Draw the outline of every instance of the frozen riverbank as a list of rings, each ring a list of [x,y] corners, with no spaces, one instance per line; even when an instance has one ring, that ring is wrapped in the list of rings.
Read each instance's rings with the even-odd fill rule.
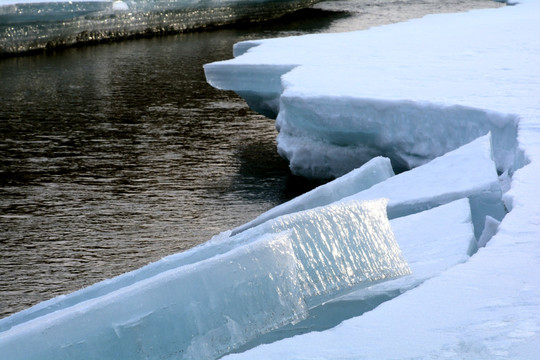
[[[196,0],[186,1],[182,0],[160,1],[134,0],[119,1],[105,0],[70,0],[28,1],[2,0],[0,3],[0,56],[42,51],[76,45],[80,45],[153,35],[174,33],[243,22],[263,21],[279,17],[287,13],[313,5],[318,0],[294,0],[276,1],[262,0],[254,1],[232,0],[212,0],[208,1]]]
[[[366,314],[325,332],[307,334],[260,347],[232,358],[356,359],[361,358],[392,358],[533,359],[540,350],[540,282],[536,275],[540,270],[540,225],[540,192],[537,185],[540,172],[540,117],[538,90],[540,79],[540,47],[538,18],[540,5],[531,0],[503,9],[474,11],[463,14],[439,15],[355,33],[310,36],[241,43],[235,47],[235,59],[206,66],[207,79],[215,86],[236,91],[260,112],[277,117],[279,152],[290,160],[293,171],[314,176],[333,176],[345,172],[354,160],[362,161],[376,155],[387,155],[400,167],[415,166],[488,131],[493,134],[494,158],[500,173],[512,175],[511,189],[503,196],[508,213],[499,226],[497,234],[469,262],[454,268]]]

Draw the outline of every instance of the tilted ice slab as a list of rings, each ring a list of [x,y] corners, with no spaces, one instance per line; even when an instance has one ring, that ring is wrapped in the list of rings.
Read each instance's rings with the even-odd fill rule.
[[[371,160],[360,167],[341,177],[318,187],[287,202],[277,206],[262,214],[253,220],[233,230],[232,235],[239,233],[245,230],[261,224],[269,220],[279,216],[309,209],[330,204],[368,188],[375,184],[385,180],[394,175],[389,159],[378,157]]]
[[[398,247],[388,221],[386,210],[387,199],[368,201],[346,201],[282,216],[240,233],[238,237],[252,238],[260,234],[277,233],[288,230],[292,231],[291,237],[295,254],[299,261],[298,273],[304,298],[309,308],[314,308],[344,292],[348,292],[356,287],[410,273]]]
[[[313,5],[319,0],[171,0],[164,1],[138,0],[115,1],[111,0],[56,0],[30,1],[0,0],[0,56],[47,49],[62,46],[119,39],[141,35],[177,32],[191,29],[228,24],[240,21],[259,21],[278,17],[290,12]]]
[[[270,330],[277,326],[296,321],[304,317],[307,310],[297,285],[296,262],[288,234],[283,234],[265,238],[214,258],[165,272],[91,301],[84,302],[62,311],[54,312],[6,331],[0,335],[0,353],[7,359],[135,359],[144,358],[177,359],[212,359],[222,354],[231,346],[238,345],[242,340]]]
[[[506,213],[502,200],[502,194],[496,169],[492,157],[490,135],[488,134],[442,156],[437,158],[426,164],[388,179],[365,190],[343,199],[344,202],[351,199],[364,200],[385,197],[389,199],[387,211],[390,219],[405,216],[438,206],[465,197],[469,198],[476,238],[479,238],[482,233],[487,215],[498,220],[502,219]]]
[[[242,239],[228,240],[238,245],[225,253],[165,271],[102,295],[15,325],[0,334],[0,352],[10,359],[134,358],[149,356],[162,358],[213,359],[258,336],[286,324],[296,322],[306,317],[309,310],[341,293],[410,273],[409,267],[402,257],[386,216],[386,200],[359,202],[354,200],[280,217],[239,235]]]
[[[464,262],[477,250],[472,223],[469,203],[468,199],[461,199],[448,204],[416,214],[396,219],[390,221],[397,242],[412,271],[410,275],[365,287],[351,293],[329,301],[309,312],[309,316],[296,324],[288,324],[264,335],[247,344],[238,350],[245,350],[261,344],[268,343],[312,331],[322,331],[333,327],[346,320],[372,310],[383,302],[388,301],[419,285],[425,281],[440,274],[451,267]]]
[[[344,209],[354,209],[358,207],[353,204],[338,205],[325,209],[321,208],[282,217],[271,221],[236,236],[230,236],[230,232],[226,232],[201,245],[181,253],[175,254],[141,268],[101,282],[75,292],[48,300],[0,320],[0,331],[6,331],[13,327],[57,311],[62,311],[86,301],[90,301],[153,277],[170,270],[196,263],[227,252],[237,247],[255,240],[267,233],[273,233],[286,230],[290,227],[298,227],[298,224],[322,222],[314,229],[307,227],[300,231],[319,231],[331,234],[338,233],[333,237],[338,241],[348,234],[356,234],[358,239],[362,239],[362,233],[356,233],[360,231],[370,232],[366,228],[360,225],[356,228],[342,233],[342,227],[353,222],[357,223],[362,221],[362,215],[358,211],[350,213]],[[361,281],[366,274],[361,271],[356,275],[361,277],[350,276],[342,279],[345,283],[339,283],[340,279],[313,280],[321,291],[315,295],[324,296],[333,290],[340,291]],[[309,240],[303,247],[310,248],[311,254],[317,254],[321,251],[320,256],[324,258],[323,251],[332,252],[324,247],[317,248],[318,237],[310,233],[305,233]],[[358,266],[351,263],[359,259],[345,257],[341,260],[349,262],[348,268],[360,270]],[[323,261],[319,264],[323,269],[331,264]],[[350,244],[353,249],[360,244]],[[330,242],[325,242],[325,246],[331,246]],[[377,279],[367,277],[371,282]],[[386,217],[386,209],[383,216]]]

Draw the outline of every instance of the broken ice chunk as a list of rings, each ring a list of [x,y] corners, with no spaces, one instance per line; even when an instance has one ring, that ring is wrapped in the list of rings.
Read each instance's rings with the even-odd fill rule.
[[[490,133],[442,156],[424,165],[390,178],[368,189],[344,199],[372,199],[385,197],[389,199],[387,212],[390,219],[408,215],[432,208],[464,197],[469,197],[476,239],[478,239],[483,230],[486,216],[488,215],[498,220],[502,219],[506,212],[501,198],[502,196],[496,169],[492,157]]]
[[[277,206],[262,214],[255,219],[233,230],[232,235],[239,233],[247,229],[261,224],[264,222],[279,216],[326,205],[366,189],[394,175],[389,159],[381,157],[376,157],[360,167],[337,179],[314,189],[287,202]]]
[[[402,293],[418,285],[424,281],[439,274],[445,270],[455,265],[466,261],[477,249],[472,222],[469,201],[465,198],[436,208],[415,214],[391,220],[391,226],[404,256],[411,268],[412,274],[398,279],[371,286],[340,298],[339,300],[365,300],[375,296],[396,291]]]

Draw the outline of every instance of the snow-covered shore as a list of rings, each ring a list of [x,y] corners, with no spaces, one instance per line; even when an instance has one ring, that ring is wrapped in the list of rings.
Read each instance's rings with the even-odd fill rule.
[[[540,2],[525,0],[516,5],[494,10],[481,10],[460,14],[438,15],[354,33],[317,35],[239,43],[235,48],[235,59],[205,66],[207,78],[216,87],[233,90],[243,96],[254,109],[277,118],[279,152],[290,160],[293,171],[314,176],[339,175],[359,157],[361,162],[375,155],[387,155],[399,166],[417,166],[490,130],[493,136],[494,155],[499,171],[512,175],[511,187],[504,196],[507,213],[491,241],[466,263],[453,267],[439,276],[361,316],[348,320],[331,330],[310,333],[256,348],[243,354],[231,355],[231,359],[275,358],[302,359],[536,359],[540,350],[540,191],[538,180],[540,172],[540,23]]]

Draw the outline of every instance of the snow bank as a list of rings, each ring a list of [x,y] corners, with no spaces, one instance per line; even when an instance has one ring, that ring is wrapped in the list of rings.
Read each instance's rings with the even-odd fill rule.
[[[520,100],[528,85],[527,76],[534,63],[511,52],[495,48],[498,56],[489,56],[491,48],[487,48],[481,37],[472,36],[480,25],[498,26],[489,15],[499,10],[485,10],[457,16],[443,15],[351,33],[315,35],[244,42],[235,46],[235,59],[205,65],[205,71],[209,83],[218,88],[232,90],[243,96],[254,110],[277,118],[279,153],[290,161],[292,172],[303,176],[328,178],[341,175],[377,155],[388,156],[399,170],[421,165],[488,132],[492,133],[495,158],[499,171],[518,169],[522,164],[516,164],[518,116]],[[447,31],[442,32],[437,29],[438,21],[444,19]],[[508,82],[508,78],[521,79],[516,88]],[[419,76],[426,77],[431,81],[417,81]],[[266,82],[272,84],[270,94],[265,86]],[[433,30],[424,31],[425,26],[430,26]],[[488,77],[479,75],[490,72]],[[504,103],[498,100],[503,95]]]
[[[129,284],[118,282],[114,289],[100,296],[79,298],[77,303],[54,311],[50,309],[45,314],[14,324],[0,335],[0,352],[10,359],[49,359],[96,358],[110,359],[151,357],[155,358],[214,359],[261,335],[284,325],[297,322],[307,317],[309,310],[342,293],[408,274],[410,270],[396,243],[386,215],[386,199],[373,201],[340,203],[283,216],[240,234],[241,239],[227,239],[227,246],[230,250],[222,254],[212,253],[210,245],[205,250],[206,259],[175,267]]]
[[[224,72],[220,75],[223,80],[228,67],[240,73],[247,65],[264,64],[272,66],[295,65],[294,69],[281,76],[282,94],[275,110],[285,144],[280,151],[293,159],[296,152],[313,147],[312,162],[329,163],[331,149],[338,149],[341,153],[361,151],[365,140],[368,145],[366,151],[378,150],[398,164],[418,164],[438,155],[432,151],[440,146],[448,150],[489,130],[493,136],[494,159],[500,172],[507,171],[501,178],[506,189],[508,174],[512,176],[510,188],[503,196],[505,207],[510,211],[502,220],[485,218],[486,230],[480,240],[493,235],[490,241],[465,263],[451,267],[417,287],[360,316],[348,320],[333,329],[301,335],[257,347],[242,354],[229,355],[227,359],[482,359],[536,359],[540,350],[540,244],[540,192],[538,188],[540,169],[540,109],[538,105],[538,85],[540,81],[540,24],[537,20],[540,13],[540,2],[525,0],[516,5],[494,10],[483,10],[460,14],[427,16],[423,19],[346,34],[302,37],[252,42],[248,50],[233,60],[207,65],[207,75],[211,84],[214,72]],[[431,192],[431,187],[418,172],[396,190],[404,196],[411,191]],[[481,171],[473,167],[466,172],[457,171],[451,183]],[[377,188],[398,179],[398,175],[365,191],[375,193]],[[222,80],[219,84],[235,90],[235,82],[232,77],[228,83]],[[396,142],[395,146],[385,136],[385,129]],[[463,156],[461,162],[471,161],[469,156]],[[427,168],[430,163],[407,173]],[[369,143],[385,145],[377,149]],[[295,144],[301,143],[297,149],[288,149]],[[414,141],[408,144],[407,133]],[[390,195],[389,215],[393,201]],[[418,116],[418,124],[411,119]],[[441,235],[448,231],[441,227]]]

